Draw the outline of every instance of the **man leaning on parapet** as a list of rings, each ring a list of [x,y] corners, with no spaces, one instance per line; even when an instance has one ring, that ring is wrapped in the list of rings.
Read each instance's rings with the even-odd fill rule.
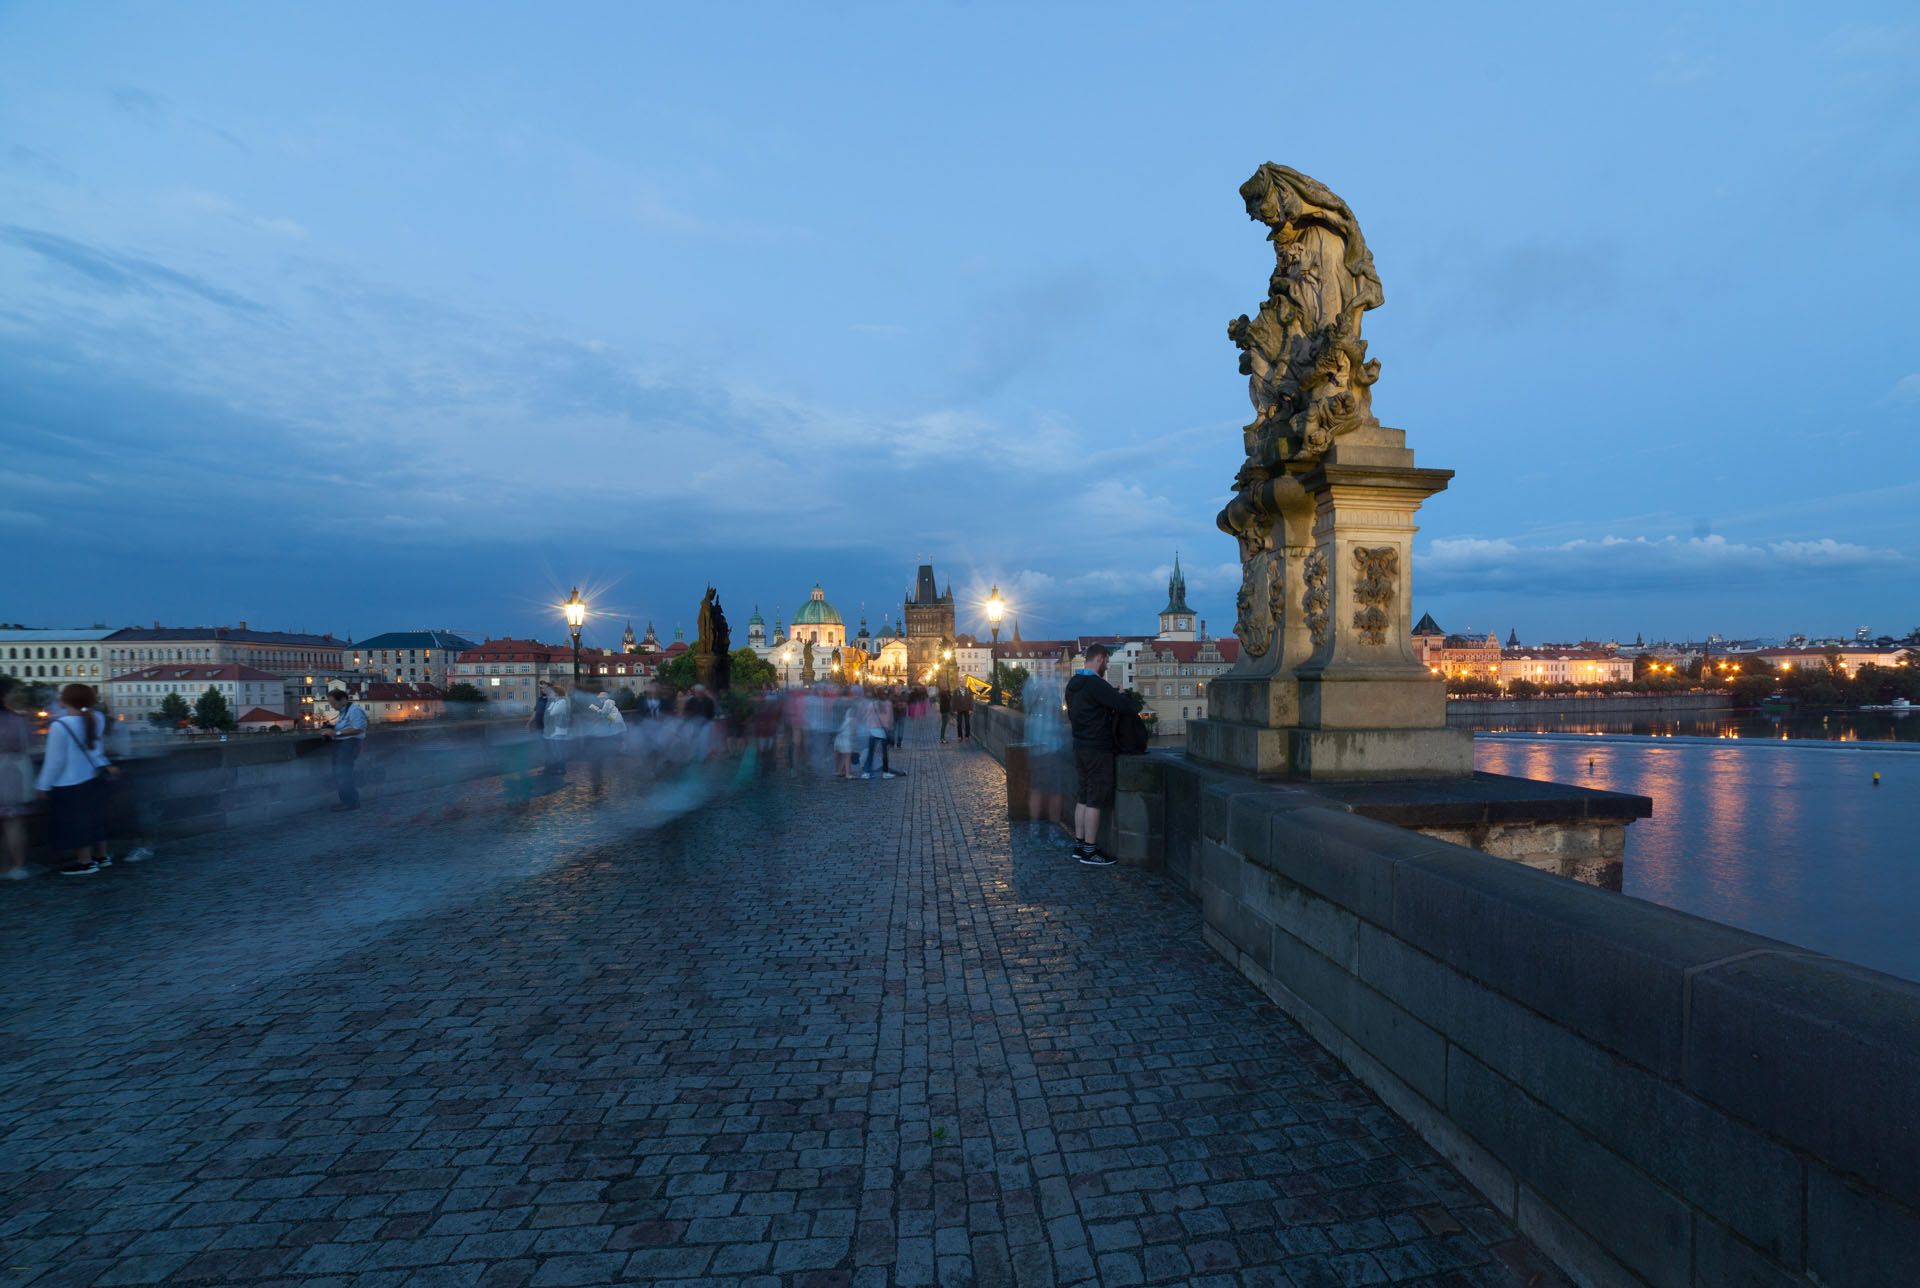
[[[1111,655],[1108,646],[1096,642],[1086,649],[1086,664],[1069,679],[1065,689],[1077,781],[1074,857],[1082,864],[1107,867],[1116,861],[1097,849],[1101,814],[1112,807],[1116,789],[1116,745],[1113,727],[1117,713],[1135,714],[1136,702],[1103,679]]]
[[[336,713],[335,719],[325,733],[326,739],[332,744],[334,777],[339,801],[333,808],[342,812],[359,809],[360,798],[355,778],[355,763],[366,741],[368,722],[366,714],[346,690],[336,688],[329,691],[328,698]]]

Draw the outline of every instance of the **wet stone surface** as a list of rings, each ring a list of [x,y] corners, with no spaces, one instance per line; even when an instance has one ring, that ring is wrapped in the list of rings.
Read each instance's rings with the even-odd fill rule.
[[[1543,1258],[1338,1064],[1201,943],[1198,911],[1161,876],[1087,867],[1003,817],[1000,768],[969,749],[909,746],[896,782],[764,779],[671,784],[640,809],[628,784],[584,782],[516,809],[490,783],[401,798],[364,811],[174,844],[151,864],[0,888],[6,992],[0,1027],[0,1283],[583,1284],[684,1281],[763,1284],[1558,1284]]]

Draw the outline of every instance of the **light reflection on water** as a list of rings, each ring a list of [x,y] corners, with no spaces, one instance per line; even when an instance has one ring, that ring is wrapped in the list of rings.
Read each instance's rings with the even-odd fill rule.
[[[1655,815],[1628,828],[1623,891],[1628,894],[1920,981],[1920,770],[1920,748],[1909,742],[1867,741],[1856,728],[1836,729],[1825,742],[1773,738],[1671,737],[1481,735],[1476,742],[1476,766],[1485,771],[1639,794],[1653,798]]]

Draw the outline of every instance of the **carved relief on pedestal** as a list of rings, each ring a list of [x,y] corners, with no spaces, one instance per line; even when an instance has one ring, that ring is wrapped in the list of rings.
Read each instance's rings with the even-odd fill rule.
[[[1265,656],[1278,637],[1284,619],[1285,603],[1285,564],[1283,553],[1269,550],[1252,556],[1243,563],[1243,581],[1237,596],[1238,616],[1237,635],[1246,651],[1254,657]]]
[[[1303,571],[1305,586],[1302,604],[1304,616],[1312,642],[1317,648],[1327,642],[1330,623],[1330,600],[1328,586],[1328,565],[1324,550],[1316,549],[1306,559]]]
[[[1390,618],[1389,611],[1395,599],[1399,572],[1397,548],[1392,546],[1352,548],[1358,575],[1354,596],[1358,606],[1353,617],[1353,626],[1359,631],[1362,642],[1374,646],[1384,645]]]

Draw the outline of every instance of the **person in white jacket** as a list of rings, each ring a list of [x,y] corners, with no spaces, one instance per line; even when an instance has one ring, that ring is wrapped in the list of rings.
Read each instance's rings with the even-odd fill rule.
[[[565,783],[568,755],[568,742],[571,735],[571,697],[564,684],[548,680],[543,686],[548,697],[542,712],[542,736],[545,754],[545,765],[541,790],[545,793],[557,790]]]
[[[56,870],[63,876],[91,876],[112,862],[105,854],[106,828],[106,778],[116,773],[105,751],[105,717],[94,708],[96,696],[92,687],[77,683],[65,686],[59,694],[63,712],[49,728],[44,759],[35,784],[38,794],[49,802],[48,846],[56,852],[73,851],[73,858]]]

